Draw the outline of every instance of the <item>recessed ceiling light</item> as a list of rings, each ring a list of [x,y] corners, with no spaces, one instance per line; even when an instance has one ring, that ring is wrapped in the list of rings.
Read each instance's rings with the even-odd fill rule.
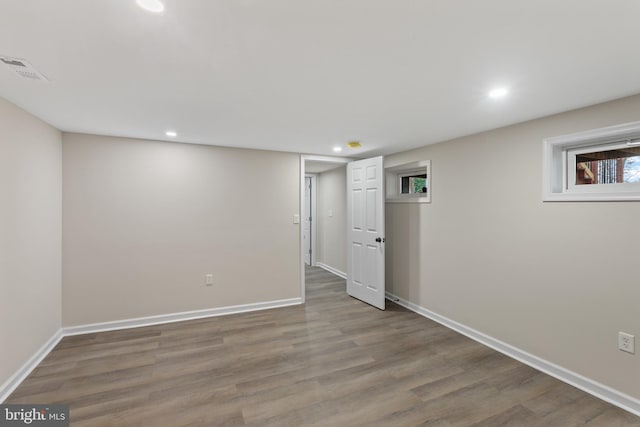
[[[166,136],[171,137],[175,137],[177,136],[177,132],[173,131],[167,131],[165,132]]]
[[[490,91],[488,95],[490,98],[494,98],[494,99],[503,97],[507,95],[509,90],[503,87],[499,87],[501,88],[495,88]]]
[[[336,147],[333,147],[333,151],[336,152],[340,152],[342,151],[342,147],[338,146],[334,146]]]
[[[164,11],[164,4],[159,0],[135,0],[138,5],[138,6],[148,11],[155,13],[160,13]]]

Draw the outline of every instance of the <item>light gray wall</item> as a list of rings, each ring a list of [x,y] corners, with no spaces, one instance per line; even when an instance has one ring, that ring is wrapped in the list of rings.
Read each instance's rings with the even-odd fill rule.
[[[293,223],[293,215],[299,212],[299,156],[293,154],[64,133],[63,260],[63,325],[67,326],[300,297],[300,267],[299,226]],[[214,286],[204,286],[205,273],[214,274]]]
[[[317,225],[317,256],[316,261],[324,264],[346,274],[346,248],[347,244],[346,237],[346,167],[342,166],[317,175]],[[333,217],[328,217],[329,210],[333,210]]]
[[[62,153],[60,132],[0,97],[0,387],[16,372],[59,330],[61,323],[61,235]]]
[[[548,137],[640,120],[640,95],[620,100],[389,156],[385,162],[386,167],[429,158],[432,162],[432,203],[427,205],[387,204],[387,288],[400,297],[573,371],[640,399],[640,357],[617,350],[617,331],[624,331],[640,337],[638,255],[640,202],[542,202],[542,139]]]

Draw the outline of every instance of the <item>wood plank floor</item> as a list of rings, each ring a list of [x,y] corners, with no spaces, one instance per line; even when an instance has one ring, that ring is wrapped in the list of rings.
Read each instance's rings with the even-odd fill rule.
[[[358,425],[377,426],[640,426],[639,418],[524,365],[392,303],[384,313],[345,295],[345,281],[316,267],[307,270],[307,305],[148,327],[64,338],[5,403],[70,403],[72,426],[354,426]]]

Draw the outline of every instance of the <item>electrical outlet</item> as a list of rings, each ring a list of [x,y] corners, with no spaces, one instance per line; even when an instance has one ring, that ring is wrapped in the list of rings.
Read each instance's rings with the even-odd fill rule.
[[[633,354],[635,353],[635,336],[633,335],[622,332],[619,332],[618,339],[618,346],[620,350]]]
[[[213,285],[213,274],[206,274],[205,277],[205,284],[206,286],[210,286]]]

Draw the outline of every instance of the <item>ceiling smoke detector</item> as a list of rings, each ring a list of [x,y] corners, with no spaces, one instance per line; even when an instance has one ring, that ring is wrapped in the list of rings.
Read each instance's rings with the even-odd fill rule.
[[[0,56],[0,61],[15,72],[18,75],[23,78],[28,80],[37,81],[48,82],[48,79],[42,74],[35,69],[30,63],[23,59],[16,58],[5,56]]]

